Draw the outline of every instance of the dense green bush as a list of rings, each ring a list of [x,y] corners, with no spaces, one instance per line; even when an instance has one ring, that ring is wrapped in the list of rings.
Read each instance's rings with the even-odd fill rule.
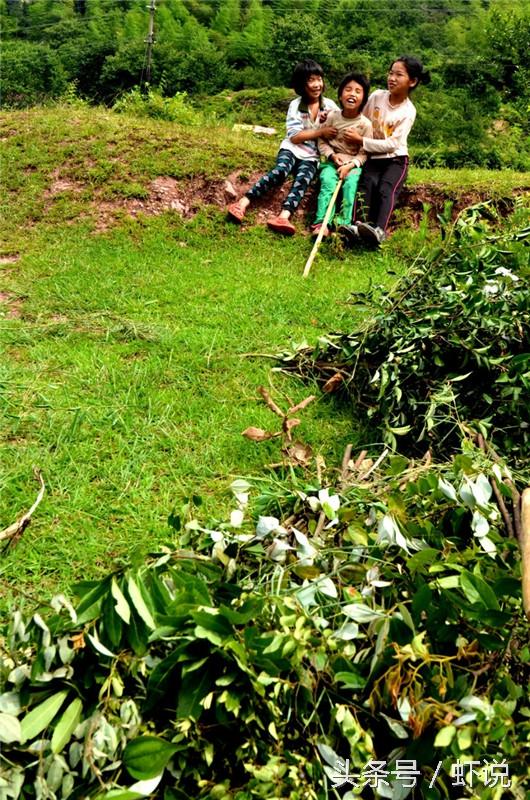
[[[66,88],[68,80],[58,55],[49,46],[20,41],[3,42],[2,63],[2,82],[1,91],[3,104],[14,107],[22,107],[41,102],[46,99],[58,97]]]
[[[155,90],[143,92],[137,86],[130,93],[121,96],[112,108],[119,113],[129,113],[134,115],[166,120],[189,126],[200,125],[204,120],[203,115],[189,104],[187,93],[179,93],[171,97],[165,97]]]
[[[239,91],[232,91],[228,90],[212,97],[196,96],[190,98],[190,102],[194,104],[198,110],[203,109],[216,118],[232,122],[270,126],[276,126],[279,130],[284,131],[286,114],[289,104],[295,96],[291,89],[273,87],[266,89],[247,89]]]

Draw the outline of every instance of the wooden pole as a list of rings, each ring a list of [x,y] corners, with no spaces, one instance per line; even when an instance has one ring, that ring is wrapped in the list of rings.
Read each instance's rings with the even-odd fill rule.
[[[308,276],[310,269],[315,258],[331,215],[332,210],[341,187],[344,181],[341,178],[338,182],[328,205],[320,230],[304,269],[303,274],[304,278]]]

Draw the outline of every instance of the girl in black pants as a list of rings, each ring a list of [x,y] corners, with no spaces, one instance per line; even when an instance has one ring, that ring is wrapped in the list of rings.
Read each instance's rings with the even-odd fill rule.
[[[408,165],[408,154],[407,139],[416,117],[416,110],[409,97],[410,92],[421,82],[429,83],[430,77],[419,60],[410,56],[402,56],[391,64],[387,79],[388,90],[378,90],[372,93],[363,112],[371,120],[373,127],[373,137],[362,137],[354,130],[345,131],[344,136],[349,142],[361,144],[369,157],[360,179],[354,211],[354,224],[339,227],[339,231],[350,245],[360,240],[379,245],[386,237],[386,229],[398,197],[407,175]]]

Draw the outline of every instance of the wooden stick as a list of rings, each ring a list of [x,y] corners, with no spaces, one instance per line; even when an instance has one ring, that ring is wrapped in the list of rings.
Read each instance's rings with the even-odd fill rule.
[[[305,265],[303,275],[304,278],[308,276],[310,269],[315,258],[331,215],[334,205],[340,189],[344,181],[341,178],[338,182],[328,205],[320,230],[309,257]]]
[[[523,608],[527,618],[530,622],[530,487],[523,491],[521,498],[521,532],[519,542],[521,553],[521,567]]]
[[[365,480],[369,475],[373,473],[386,457],[389,453],[391,451],[386,448],[370,468],[361,476],[360,476],[358,480],[361,481]]]

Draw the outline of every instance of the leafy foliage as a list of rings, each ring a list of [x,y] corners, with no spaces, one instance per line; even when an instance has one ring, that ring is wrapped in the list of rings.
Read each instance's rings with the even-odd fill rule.
[[[520,798],[528,771],[525,755],[530,727],[526,693],[530,658],[520,618],[520,585],[513,568],[517,543],[505,539],[500,515],[491,495],[493,482],[503,491],[506,467],[491,463],[468,443],[463,454],[446,465],[411,464],[396,456],[374,472],[365,461],[341,477],[340,485],[279,478],[261,485],[259,494],[244,480],[232,484],[236,505],[229,522],[203,527],[197,520],[175,513],[170,520],[184,543],[193,538],[197,549],[160,552],[146,564],[78,585],[76,610],[60,595],[52,601],[56,614],[25,619],[16,610],[2,638],[1,757],[6,797],[142,797],[152,793],[164,798],[327,798],[338,758],[350,758],[352,772],[361,773],[370,760],[387,761],[390,787],[380,786],[379,796],[400,798],[410,793],[397,776],[402,763],[413,760],[421,766],[417,797],[442,798],[448,790],[452,762],[479,761],[475,787],[468,786],[464,796],[493,800],[497,795],[485,762],[504,764],[512,781],[506,796]],[[272,503],[283,508],[279,517],[268,515]],[[434,778],[437,763],[445,769]],[[254,496],[248,515],[248,493]]]
[[[367,305],[372,312],[369,323],[363,328],[322,337],[314,351],[304,347],[296,353],[285,353],[281,364],[326,380],[335,375],[357,410],[379,428],[384,440],[394,448],[399,438],[400,449],[418,452],[432,447],[440,455],[459,447],[462,430],[470,427],[492,437],[502,452],[526,459],[528,455],[530,419],[526,400],[530,346],[530,292],[528,286],[530,229],[528,208],[522,207],[507,225],[489,204],[469,208],[458,219],[445,239],[422,255],[393,292],[382,292],[378,287],[353,296],[352,303]]]
[[[345,73],[353,69],[368,73],[374,86],[384,85],[389,60],[406,51],[420,56],[433,73],[433,83],[415,93],[419,114],[411,140],[414,156],[422,166],[485,166],[496,169],[530,170],[530,146],[527,108],[530,101],[528,50],[530,11],[527,0],[515,0],[508,10],[503,0],[442,0],[438,2],[396,3],[390,0],[375,3],[364,0],[340,0],[332,5],[322,0],[306,0],[302,3],[258,0],[193,0],[166,0],[157,6],[154,24],[155,33],[149,80],[151,88],[169,97],[180,92],[211,96],[223,91],[287,85],[295,62],[310,55],[324,66],[330,94]],[[146,40],[149,24],[148,5],[128,1],[113,3],[97,0],[53,4],[46,0],[0,0],[6,54],[3,63],[4,105],[29,105],[57,95],[62,84],[75,82],[82,99],[112,104],[118,96],[147,81]],[[46,62],[53,66],[54,80],[42,80]]]

